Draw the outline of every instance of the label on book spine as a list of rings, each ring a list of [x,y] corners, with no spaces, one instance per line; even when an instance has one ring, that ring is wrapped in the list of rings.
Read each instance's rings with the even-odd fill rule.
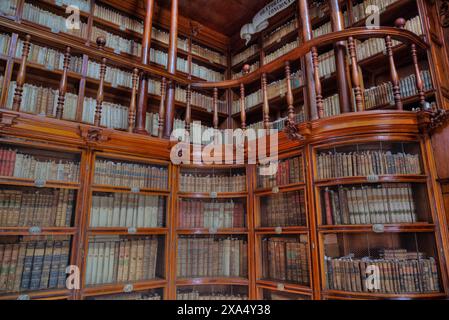
[[[134,193],[140,193],[140,188],[138,187],[133,187],[132,189],[131,187],[131,192]]]
[[[275,233],[278,234],[282,234],[283,230],[282,227],[276,227],[275,229]]]
[[[212,234],[216,234],[218,231],[219,230],[215,227],[211,228],[209,228],[209,233]]]
[[[376,233],[383,233],[385,232],[385,228],[383,224],[374,224],[372,228],[373,232]]]
[[[377,175],[368,175],[367,177],[367,181],[372,182],[379,182],[380,180],[379,176]]]
[[[217,198],[218,196],[217,192],[210,192],[210,197],[213,198]]]
[[[136,227],[129,227],[128,230],[128,234],[136,234],[137,232],[137,231]]]
[[[36,179],[34,182],[35,187],[39,188],[43,188],[45,186],[46,182],[44,179]]]
[[[272,188],[272,193],[276,194],[280,192],[280,191],[278,186]]]
[[[29,295],[23,294],[24,295],[19,295],[17,298],[17,300],[30,300],[30,296]]]
[[[285,285],[282,283],[278,283],[277,286],[277,290],[282,291],[286,290],[285,289]]]
[[[134,288],[132,284],[128,284],[124,286],[123,291],[125,293],[130,293],[134,291]]]
[[[40,234],[42,231],[41,227],[37,226],[32,226],[34,227],[30,227],[28,231],[29,231],[30,234]]]

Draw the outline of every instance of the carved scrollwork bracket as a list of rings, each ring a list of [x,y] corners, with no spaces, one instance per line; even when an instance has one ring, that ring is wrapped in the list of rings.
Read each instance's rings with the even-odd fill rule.
[[[106,130],[99,128],[84,126],[80,126],[79,129],[79,133],[81,138],[89,145],[97,145],[110,140],[110,134],[111,133]]]
[[[2,130],[6,128],[9,128],[16,124],[19,117],[19,115],[14,113],[4,112],[6,111],[0,111],[0,130]]]
[[[449,111],[441,109],[435,110],[419,110],[417,114],[418,118],[418,125],[421,132],[431,134],[437,130],[445,125],[449,120]]]
[[[440,21],[442,27],[444,28],[448,28],[449,26],[449,0],[441,0],[440,3],[439,9]]]
[[[293,121],[289,119],[287,119],[285,123],[284,131],[287,136],[289,140],[294,141],[303,141],[305,140],[305,136],[302,135],[299,131],[299,129],[296,123]]]

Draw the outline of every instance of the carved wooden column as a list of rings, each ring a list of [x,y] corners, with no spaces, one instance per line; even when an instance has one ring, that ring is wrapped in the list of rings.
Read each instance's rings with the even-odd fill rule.
[[[166,79],[164,76],[161,81],[161,95],[160,100],[159,117],[159,121],[158,134],[159,138],[162,138],[164,134],[164,128],[165,114],[166,110],[165,110],[166,90]]]
[[[420,106],[422,110],[424,110],[426,106],[426,105],[423,80],[422,80],[420,68],[419,67],[418,58],[416,46],[417,45],[413,44],[411,46],[411,52],[415,71],[416,83],[416,88],[419,96]]]
[[[12,110],[15,111],[20,111],[20,108],[22,100],[23,91],[23,87],[25,83],[26,75],[26,71],[27,61],[30,49],[30,42],[31,36],[26,34],[25,40],[23,44],[22,56],[21,61],[19,72],[17,76],[16,85],[13,101]]]
[[[94,125],[96,126],[100,126],[101,122],[102,110],[102,106],[104,99],[104,84],[106,72],[106,63],[107,59],[106,58],[102,58],[100,68],[100,81],[97,93],[96,101],[96,105],[94,121]],[[106,39],[103,37],[98,37],[96,41],[100,51],[102,51],[104,48],[106,44]]]
[[[319,70],[319,65],[317,48],[313,46],[312,51],[313,62],[314,72],[315,87],[316,91],[315,93],[316,97],[316,101],[317,111],[318,118],[324,118],[324,108],[321,84]]]
[[[304,61],[304,73],[303,77],[306,84],[305,97],[304,99],[305,103],[304,109],[306,113],[306,119],[315,120],[318,118],[316,106],[316,98],[314,78],[313,71],[313,65],[312,56],[310,53],[305,56]],[[304,42],[310,41],[313,37],[312,26],[311,26],[307,0],[298,0],[299,19],[302,24],[302,29],[301,35]]]
[[[214,88],[213,95],[213,125],[214,129],[218,129],[219,124],[218,111],[218,88]]]
[[[264,129],[265,129],[269,130],[270,126],[269,105],[267,87],[267,80],[266,73],[263,73],[262,76],[261,83],[263,98],[263,121]]]
[[[191,126],[191,99],[192,95],[191,90],[191,85],[189,84],[186,91],[186,109],[185,124],[185,128],[190,134]]]
[[[346,49],[344,41],[340,41],[335,44],[334,49],[335,51],[336,69],[337,80],[339,91],[339,95],[340,109],[342,113],[346,113],[351,112],[351,101],[349,93],[349,85],[348,80],[346,74]],[[330,4],[332,26],[332,30],[335,32],[344,30],[344,22],[342,13],[339,4],[339,0],[329,0]]]
[[[146,116],[148,100],[148,81],[146,73],[142,72],[140,76],[139,94],[137,106],[136,127],[133,131],[140,134],[146,134],[148,133],[145,128],[146,124]],[[149,58],[151,42],[152,24],[153,20],[154,8],[154,0],[146,0],[146,13],[144,25],[144,30],[142,42],[141,63],[145,65],[149,63]]]
[[[286,76],[287,92],[286,97],[288,109],[288,119],[291,123],[295,123],[295,118],[294,99],[292,90],[291,77],[290,63],[287,61],[285,64],[285,72]]]
[[[57,106],[56,111],[56,118],[58,119],[62,119],[64,110],[65,101],[65,97],[67,89],[67,83],[68,71],[71,58],[71,48],[67,46],[66,51],[64,57],[63,67],[63,71],[60,82],[59,89]]]
[[[178,0],[172,0],[171,11],[171,19],[170,34],[168,56],[168,72],[171,74],[175,74],[177,65],[177,52],[178,30]],[[167,91],[166,111],[165,118],[165,124],[164,137],[170,137],[173,127],[174,118],[175,110],[175,84],[173,81],[169,81]]]
[[[241,122],[241,126],[242,130],[246,130],[246,114],[245,95],[245,87],[243,83],[241,83],[240,86],[240,110]]]
[[[351,61],[351,65],[352,83],[354,91],[356,106],[356,110],[359,112],[363,111],[363,96],[360,81],[357,58],[357,54],[355,46],[355,42],[353,37],[349,37],[348,42],[348,48],[350,56]]]
[[[395,105],[397,110],[403,110],[403,106],[401,97],[400,86],[400,82],[399,78],[395,64],[392,46],[393,48],[392,39],[390,36],[387,36],[385,40],[386,46],[386,50],[389,61],[390,69],[390,75],[393,87],[393,92]]]
[[[130,133],[134,131],[136,119],[135,120],[136,112],[136,105],[137,95],[139,76],[139,70],[136,68],[134,68],[132,78],[132,88],[131,99],[129,108],[128,119],[128,132],[131,132]]]

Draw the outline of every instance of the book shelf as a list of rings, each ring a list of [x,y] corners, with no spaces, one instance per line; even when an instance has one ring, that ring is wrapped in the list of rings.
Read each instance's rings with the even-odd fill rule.
[[[428,181],[427,170],[422,155],[422,146],[420,142],[410,137],[398,137],[375,138],[366,136],[361,142],[324,143],[312,147],[315,194],[318,200],[316,204],[320,252],[320,260],[323,265],[321,277],[323,296],[362,298],[427,298],[441,295],[440,255],[436,247],[435,233],[433,196],[428,190]],[[369,287],[364,279],[374,272],[380,276],[382,285]]]

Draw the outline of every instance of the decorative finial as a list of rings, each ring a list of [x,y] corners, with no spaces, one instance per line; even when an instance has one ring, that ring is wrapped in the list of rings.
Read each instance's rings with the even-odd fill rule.
[[[97,37],[96,41],[97,45],[99,48],[99,49],[103,49],[106,45],[106,38],[102,36],[98,36],[100,37]]]
[[[406,24],[406,20],[405,19],[401,17],[401,18],[396,19],[394,23],[396,28],[403,29],[404,29]]]
[[[243,75],[245,75],[249,73],[251,69],[251,66],[249,64],[245,64],[244,66],[243,64],[242,71]]]

